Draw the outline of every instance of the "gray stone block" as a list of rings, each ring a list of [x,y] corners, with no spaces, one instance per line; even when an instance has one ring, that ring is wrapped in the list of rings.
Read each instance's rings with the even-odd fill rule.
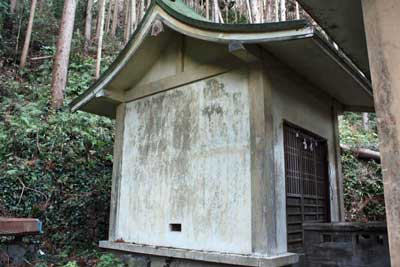
[[[312,223],[310,224],[304,224],[304,238],[305,266],[310,267],[390,267],[390,262],[386,224],[380,223]]]
[[[13,240],[2,243],[0,247],[0,256],[1,254],[0,267],[1,265],[1,260],[6,259],[11,263],[17,266],[21,265],[26,263],[26,261],[33,262],[36,258],[36,254],[37,248],[34,244],[28,243],[18,240]]]
[[[149,267],[151,266],[151,262],[149,258],[144,256],[127,255],[123,255],[122,257],[121,255],[121,260],[122,260],[126,267]]]

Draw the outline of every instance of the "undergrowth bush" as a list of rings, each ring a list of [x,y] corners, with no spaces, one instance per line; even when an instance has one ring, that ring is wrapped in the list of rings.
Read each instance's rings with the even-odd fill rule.
[[[57,113],[49,108],[51,73],[51,61],[44,63],[34,70],[16,75],[14,79],[5,70],[0,76],[0,214],[22,217],[33,217],[41,219],[44,224],[43,247],[49,251],[69,250],[96,245],[99,239],[105,239],[108,227],[108,221],[112,163],[113,123],[109,119],[81,112],[71,113],[67,105]],[[67,101],[81,93],[92,82],[93,60],[78,56],[72,57],[67,90]]]
[[[81,112],[71,113],[67,105],[71,100],[86,90],[94,80],[96,47],[94,41],[87,56],[82,56],[84,21],[83,17],[86,11],[86,2],[82,1],[78,2],[69,68],[68,85],[65,91],[66,99],[64,109],[54,112],[49,106],[52,63],[51,57],[55,55],[55,45],[64,1],[39,1],[37,7],[29,52],[29,58],[48,56],[48,59],[29,60],[25,69],[19,70],[18,64],[29,14],[31,1],[19,0],[16,14],[9,13],[9,1],[0,0],[0,216],[35,217],[43,221],[44,229],[43,235],[33,238],[41,240],[41,248],[44,252],[43,256],[36,266],[63,266],[69,262],[75,262],[80,266],[94,266],[101,255],[96,249],[99,240],[107,239],[112,166],[113,122],[105,118]],[[116,39],[105,35],[103,50],[102,71],[106,69],[121,49],[121,34],[118,30]]]
[[[98,263],[97,263],[96,267],[122,267],[124,266],[120,259],[115,256],[112,254],[105,254],[101,256]]]

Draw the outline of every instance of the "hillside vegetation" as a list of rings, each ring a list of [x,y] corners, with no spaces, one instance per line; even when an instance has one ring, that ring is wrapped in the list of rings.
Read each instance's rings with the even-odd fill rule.
[[[344,191],[346,214],[347,221],[381,221],[385,220],[384,196],[382,175],[380,163],[373,160],[359,160],[356,153],[349,151],[343,151],[341,156],[344,181]],[[340,123],[340,133],[341,143],[355,150],[358,148],[366,148],[377,151],[379,142],[378,138],[375,114],[369,114],[369,128],[365,129],[363,123],[362,115],[355,113],[345,113]]]

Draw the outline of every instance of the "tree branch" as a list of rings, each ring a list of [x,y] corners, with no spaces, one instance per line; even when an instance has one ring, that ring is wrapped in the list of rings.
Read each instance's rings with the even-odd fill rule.
[[[20,183],[22,186],[22,188],[18,203],[16,204],[19,205],[22,199],[23,195],[25,191],[26,190],[30,190],[45,197],[46,201],[46,207],[49,200],[49,197],[44,193],[40,191],[29,187],[25,185],[21,179],[19,178],[17,178]]]
[[[349,151],[355,154],[357,158],[362,159],[369,160],[373,160],[379,163],[381,162],[380,152],[374,151],[369,149],[359,148],[351,148],[351,147],[347,145],[341,144],[340,146],[342,151]]]

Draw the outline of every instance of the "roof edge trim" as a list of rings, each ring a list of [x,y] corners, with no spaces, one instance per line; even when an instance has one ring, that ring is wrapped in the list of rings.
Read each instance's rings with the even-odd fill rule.
[[[357,81],[364,91],[373,97],[372,85],[368,78],[364,74],[359,67],[352,62],[343,51],[334,47],[333,43],[328,40],[324,37],[320,31],[316,30],[315,32],[315,36],[314,40],[319,47],[329,56],[345,71]]]

